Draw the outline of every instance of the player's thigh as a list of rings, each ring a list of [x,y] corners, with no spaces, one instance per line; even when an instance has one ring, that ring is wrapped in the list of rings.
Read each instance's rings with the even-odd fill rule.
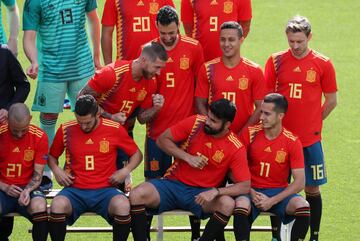
[[[72,108],[73,112],[74,110],[76,101],[78,94],[83,87],[87,84],[88,80],[87,78],[85,79],[74,81],[70,81],[66,83],[68,83],[67,90],[67,94],[69,98]]]
[[[63,111],[63,103],[65,95],[67,88],[67,82],[61,82],[57,83],[50,82],[38,81],[33,103],[32,108],[33,111],[38,111],[44,113],[59,113]]]
[[[32,191],[30,195],[30,204],[28,208],[28,212],[31,214],[41,212],[46,212],[47,210],[47,204],[45,196],[45,194],[39,190],[34,190],[36,191]]]
[[[305,165],[306,186],[319,186],[326,183],[327,181],[326,169],[325,164],[324,156],[322,146],[320,141],[318,142],[313,144],[313,145],[303,148],[304,153]]]
[[[131,204],[132,205],[136,205],[143,204],[148,207],[153,208],[155,208],[159,206],[160,202],[160,195],[157,187],[152,183],[148,182],[144,182],[139,185],[133,189],[130,193],[129,199]]]
[[[125,195],[121,194],[119,194],[112,197],[108,206],[108,211],[111,216],[120,215],[125,216],[123,215],[128,215],[130,212],[130,203],[128,199]]]
[[[203,211],[207,213],[213,213],[217,211],[222,213],[228,216],[232,215],[235,206],[235,202],[233,198],[229,196],[225,195],[220,195],[222,196],[217,197],[213,200],[211,202],[205,203],[202,207]]]

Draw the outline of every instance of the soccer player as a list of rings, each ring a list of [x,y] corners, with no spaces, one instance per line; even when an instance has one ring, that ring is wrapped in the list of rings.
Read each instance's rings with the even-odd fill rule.
[[[200,218],[206,218],[212,215],[200,240],[214,240],[218,233],[225,227],[234,208],[234,200],[230,197],[239,194],[248,194],[250,185],[250,176],[247,164],[246,150],[234,133],[230,131],[229,127],[235,116],[236,108],[231,102],[225,99],[221,99],[212,103],[207,116],[195,115],[184,119],[168,129],[157,139],[157,143],[163,151],[176,158],[163,179],[153,179],[141,184],[130,193],[130,197],[132,220],[132,230],[135,241],[145,241],[146,218],[145,207],[154,210],[158,213],[175,209],[181,209],[190,211]],[[219,188],[229,171],[231,171],[234,177],[235,185]]]
[[[181,0],[181,19],[184,25],[184,29],[187,36],[192,37],[200,41],[203,48],[205,61],[209,61],[217,57],[221,57],[222,53],[218,41],[220,33],[219,31],[221,24],[227,21],[236,21],[242,26],[244,38],[246,37],[249,32],[252,15],[251,0],[213,0],[209,1],[197,0]]]
[[[259,119],[261,101],[265,92],[264,83],[264,75],[259,65],[245,58],[240,55],[240,48],[244,40],[241,26],[236,22],[230,21],[222,24],[220,28],[220,45],[222,52],[222,57],[217,58],[206,63],[202,67],[200,71],[196,88],[195,98],[197,111],[202,114],[207,113],[208,105],[221,98],[225,98],[233,102],[236,106],[238,110],[235,119],[230,127],[233,132],[238,133],[249,125],[257,123]]]
[[[305,187],[306,198],[310,205],[311,211],[311,221],[310,226],[311,232],[310,241],[317,241],[318,239],[322,209],[322,201],[319,186],[326,183],[327,179],[324,158],[321,143],[321,138],[322,122],[331,112],[335,107],[337,103],[337,89],[335,71],[332,63],[329,58],[309,48],[308,44],[312,36],[310,23],[307,18],[300,16],[296,16],[287,22],[285,31],[290,49],[271,55],[266,64],[265,71],[265,80],[270,91],[274,91],[283,95],[289,100],[289,110],[283,121],[283,125],[299,137],[304,148],[306,182]],[[325,98],[322,102],[322,94]]]
[[[38,188],[41,182],[43,171],[48,158],[48,140],[46,134],[39,128],[31,124],[30,125],[31,117],[29,110],[25,104],[21,103],[16,103],[10,107],[8,115],[8,124],[0,125],[0,216],[2,217],[7,214],[13,212],[17,212],[28,219],[33,223],[32,238],[35,241],[46,241],[48,232],[48,219],[45,196]],[[7,240],[7,237],[2,237],[2,240]],[[5,232],[2,228],[1,233]]]
[[[165,100],[161,110],[157,113],[150,114],[143,111],[139,112],[138,117],[139,123],[147,123],[147,134],[145,144],[145,178],[161,178],[172,163],[172,157],[160,149],[156,144],[156,140],[161,133],[174,124],[183,119],[193,114],[194,108],[194,97],[196,77],[203,62],[203,53],[202,48],[199,42],[186,36],[179,35],[179,18],[175,9],[170,6],[163,6],[157,14],[156,23],[160,36],[156,41],[163,45],[167,52],[168,56],[168,60],[166,66],[158,78],[158,88],[157,90],[160,95],[164,96]],[[196,222],[197,230],[193,235],[195,239],[200,236],[200,225],[199,221],[195,221],[191,221],[192,225]]]
[[[64,187],[54,199],[50,207],[51,211],[49,223],[51,239],[56,241],[65,239],[66,231],[66,224],[72,225],[83,212],[92,211],[100,215],[113,226],[113,240],[127,240],[130,229],[130,205],[126,196],[114,186],[122,182],[129,173],[138,166],[142,158],[142,154],[125,130],[120,124],[113,121],[101,118],[95,98],[90,95],[81,95],[75,105],[75,111],[76,121],[71,121],[61,125],[58,130],[51,148],[49,158],[49,164],[58,183]],[[129,164],[121,170],[116,170],[116,157],[118,147],[130,156]],[[59,166],[58,159],[65,149],[65,170]]]
[[[244,196],[240,196],[236,201],[236,206],[234,212],[234,228],[236,240],[249,240],[250,228],[247,217],[251,211],[250,218],[252,223],[261,211],[268,211],[277,215],[281,218],[282,222],[286,224],[295,219],[291,234],[291,241],[304,240],[309,226],[309,222],[310,210],[309,205],[304,198],[297,194],[304,188],[305,179],[304,168],[304,157],[302,151],[302,146],[299,138],[294,135],[282,126],[282,121],[286,113],[288,104],[285,97],[276,93],[271,93],[266,95],[261,106],[261,124],[250,127],[242,133],[241,139],[247,147],[248,159],[249,167],[251,175],[251,205],[248,197]],[[291,172],[293,179],[292,183],[288,184],[288,178]]]
[[[23,20],[24,40],[24,51],[29,60],[31,65],[27,70],[27,75],[34,79],[38,76],[39,78],[32,108],[32,111],[40,111],[40,126],[47,134],[49,138],[49,144],[51,144],[54,137],[56,122],[58,118],[58,114],[63,111],[63,105],[66,92],[73,107],[79,91],[94,74],[94,67],[100,67],[100,22],[96,10],[96,0],[85,0],[81,1],[67,0],[55,0],[51,1],[39,0],[27,0],[24,5]],[[93,45],[94,58],[92,58],[86,34],[85,21],[86,15],[89,22],[89,28]],[[51,171],[46,166],[44,181],[49,183],[49,189],[51,186]]]
[[[116,26],[116,42],[117,46],[116,55],[116,59],[127,60],[131,60],[136,59],[142,45],[158,37],[158,32],[155,25],[157,12],[162,7],[166,5],[174,6],[173,0],[136,0],[132,1],[124,0],[106,0],[102,20],[102,26],[101,45],[105,64],[109,64],[112,63],[112,44],[114,27]]]
[[[17,56],[18,50],[18,45],[19,23],[19,12],[16,0],[1,0],[0,3],[0,45],[3,44],[7,44],[7,45],[14,55]],[[10,34],[10,35],[7,41],[6,36],[2,23],[2,19],[1,1],[5,4],[7,11],[9,22],[9,27],[8,27]]]

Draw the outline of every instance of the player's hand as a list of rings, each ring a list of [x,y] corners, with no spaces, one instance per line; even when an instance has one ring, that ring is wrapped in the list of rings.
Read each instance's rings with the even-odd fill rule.
[[[125,167],[121,169],[116,171],[113,175],[109,177],[109,181],[112,185],[116,186],[121,183],[125,183],[124,182],[126,178],[130,173],[126,168],[127,167]]]
[[[263,196],[262,198],[259,202],[255,203],[254,203],[256,207],[263,211],[267,211],[268,210],[274,205],[273,200],[274,199],[270,198],[263,194]]]
[[[23,189],[15,185],[9,185],[6,189],[5,193],[10,196],[13,197],[18,198],[23,190]]]
[[[100,57],[94,57],[94,65],[96,70],[100,70],[102,67],[100,59]]]
[[[17,56],[18,54],[17,39],[11,38],[10,37],[7,43],[8,48],[9,48],[14,55]]]
[[[132,175],[131,173],[126,177],[125,182],[125,193],[129,193],[131,191],[133,182],[132,181]]]
[[[30,67],[27,68],[26,73],[30,78],[35,79],[37,78],[38,73],[38,69],[39,67],[37,62],[33,63],[32,63]]]
[[[200,195],[195,196],[195,202],[202,206],[203,205],[208,202],[212,201],[213,200],[217,197],[219,193],[217,189],[213,188],[211,189],[206,191],[199,194]]]
[[[5,109],[0,109],[0,124],[4,124],[7,123],[8,115],[8,111]]]
[[[191,166],[198,169],[202,169],[208,162],[208,158],[203,155],[199,153],[197,153],[197,156],[189,155],[189,158],[186,160],[190,166]]]
[[[126,119],[126,114],[122,112],[118,112],[118,113],[112,115],[111,120],[112,120],[121,124],[122,125],[124,125],[126,121],[127,117]]]
[[[158,110],[159,110],[163,107],[165,100],[163,95],[158,94],[154,94],[152,95],[153,107],[156,108]]]
[[[24,206],[25,206],[29,205],[30,201],[30,193],[28,189],[26,189],[22,191],[18,200],[19,205]]]
[[[59,168],[57,168],[57,169],[53,171],[55,178],[59,184],[60,185],[66,187],[67,187],[73,184],[73,180],[76,178],[72,176],[72,175],[63,170]]]

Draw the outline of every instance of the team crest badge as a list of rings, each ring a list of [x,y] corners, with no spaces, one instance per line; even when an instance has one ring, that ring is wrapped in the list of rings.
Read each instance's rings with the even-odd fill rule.
[[[150,5],[149,13],[154,15],[157,14],[157,13],[159,9],[159,4],[156,2],[151,2]]]
[[[155,159],[153,159],[152,161],[151,159],[150,166],[150,170],[153,171],[158,171],[160,169],[159,166],[159,161]]]
[[[277,163],[281,163],[280,164],[285,162],[285,160],[287,153],[284,151],[277,151],[275,160]]]
[[[45,106],[46,104],[46,98],[44,94],[40,94],[42,95],[38,96],[38,102],[40,106]]]
[[[243,78],[245,77],[239,79],[239,89],[242,90],[246,90],[248,87],[248,78]]]
[[[309,70],[307,71],[306,80],[307,81],[311,83],[315,82],[316,80],[316,71],[315,71],[311,69],[312,70]]]
[[[221,163],[222,159],[224,158],[224,154],[222,150],[221,151],[219,150],[218,149],[212,157],[213,160],[217,163]]]
[[[180,69],[185,70],[187,70],[189,67],[189,58],[183,57],[184,58],[180,58]]]
[[[144,89],[142,89],[138,92],[137,101],[143,101],[145,98],[147,94],[147,91]]]
[[[25,150],[24,153],[24,160],[27,161],[32,161],[34,158],[34,151],[32,150]]]
[[[229,14],[233,12],[233,2],[231,1],[227,1],[225,2],[224,3],[224,7],[223,12],[227,14]]]
[[[101,142],[100,140],[100,144],[99,142],[100,146],[99,151],[102,153],[108,153],[109,151],[109,141],[103,140]]]

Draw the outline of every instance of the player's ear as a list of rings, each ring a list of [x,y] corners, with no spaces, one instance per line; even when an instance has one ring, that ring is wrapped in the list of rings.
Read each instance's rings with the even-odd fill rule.
[[[278,115],[281,121],[284,117],[286,115],[284,114],[286,113],[279,113]]]

